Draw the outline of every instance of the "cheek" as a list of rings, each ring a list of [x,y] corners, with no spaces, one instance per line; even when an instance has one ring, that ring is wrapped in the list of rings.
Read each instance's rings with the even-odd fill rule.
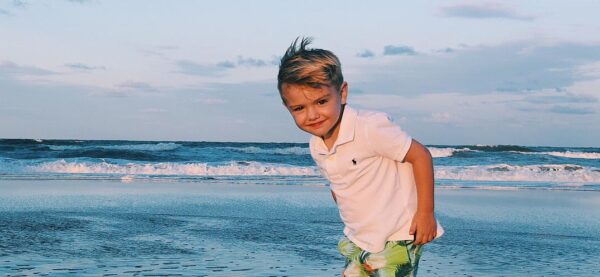
[[[297,125],[298,125],[303,122],[304,118],[302,114],[303,113],[291,113],[292,116]]]
[[[329,117],[335,118],[340,115],[339,114],[341,110],[341,105],[338,101],[337,103],[333,102],[328,106],[328,107],[326,112]]]

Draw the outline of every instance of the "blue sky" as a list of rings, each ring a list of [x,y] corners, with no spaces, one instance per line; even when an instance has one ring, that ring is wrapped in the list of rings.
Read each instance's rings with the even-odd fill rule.
[[[297,129],[278,97],[276,86],[278,58],[296,36],[314,36],[314,47],[332,50],[341,58],[345,79],[350,83],[349,102],[353,107],[389,112],[410,135],[427,144],[502,144],[600,147],[600,22],[596,17],[600,1],[414,1],[410,3],[395,1],[274,1],[24,1],[2,0],[0,4],[0,138],[44,138],[224,141],[282,141],[305,142],[309,136]]]

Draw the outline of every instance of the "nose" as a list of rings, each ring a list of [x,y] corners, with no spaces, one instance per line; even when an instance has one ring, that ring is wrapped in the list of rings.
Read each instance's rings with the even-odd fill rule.
[[[311,121],[317,120],[320,116],[317,110],[318,109],[312,108],[308,108],[308,120]]]

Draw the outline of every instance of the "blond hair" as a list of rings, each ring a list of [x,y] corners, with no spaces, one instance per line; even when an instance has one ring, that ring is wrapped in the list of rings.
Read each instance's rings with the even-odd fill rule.
[[[341,68],[341,64],[337,56],[330,51],[321,49],[312,49],[305,47],[312,42],[312,38],[308,37],[302,38],[298,46],[299,36],[289,47],[281,59],[278,76],[278,89],[281,93],[283,83],[302,85],[307,85],[312,87],[329,86],[334,86],[338,91],[344,82]]]

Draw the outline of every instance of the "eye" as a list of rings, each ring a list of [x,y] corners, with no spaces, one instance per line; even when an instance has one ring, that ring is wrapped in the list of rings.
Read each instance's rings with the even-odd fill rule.
[[[300,111],[304,108],[300,106],[296,106],[298,107],[294,107],[293,106],[292,111],[297,112],[295,111]]]
[[[320,101],[319,99],[317,103],[320,105],[323,105],[329,101],[326,99],[321,99]]]

